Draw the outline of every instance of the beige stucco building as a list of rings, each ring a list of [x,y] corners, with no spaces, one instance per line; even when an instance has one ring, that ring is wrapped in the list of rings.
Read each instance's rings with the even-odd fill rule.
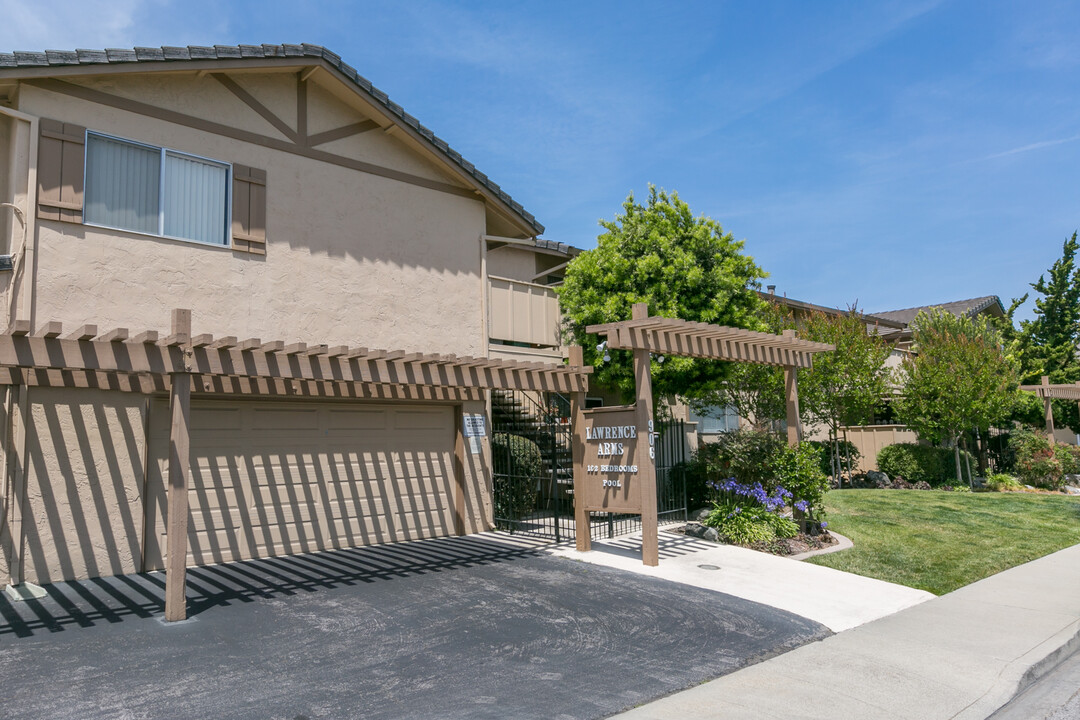
[[[174,308],[191,310],[191,332],[219,339],[207,347],[258,348],[303,357],[300,342],[332,348],[385,348],[406,359],[433,352],[448,358],[498,357],[526,362],[562,360],[557,303],[547,283],[557,278],[575,250],[537,238],[544,228],[492,181],[327,49],[307,44],[0,55],[0,263],[0,315],[9,334],[21,327],[47,338],[50,322],[122,343],[149,329],[168,336]],[[191,398],[188,565],[484,530],[491,525],[490,451],[486,434],[463,441],[464,418],[486,415],[486,391],[453,387],[436,392],[359,386],[348,400],[328,390],[304,394],[289,384],[264,392],[213,392],[196,384]],[[156,569],[164,567],[170,427],[169,394],[160,390],[120,391],[92,380],[51,387],[25,368],[2,385],[3,460],[0,579],[38,583]]]

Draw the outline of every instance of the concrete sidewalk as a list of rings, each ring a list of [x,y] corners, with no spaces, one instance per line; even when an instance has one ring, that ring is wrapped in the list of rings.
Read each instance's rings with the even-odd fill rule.
[[[1080,647],[1080,549],[1077,545],[986,579],[959,590],[619,715],[631,720],[696,718],[755,719],[766,717],[833,720],[987,718],[1022,689]]]
[[[665,532],[659,534],[660,563],[658,567],[643,567],[640,550],[641,537],[640,532],[610,540],[593,540],[591,552],[579,553],[571,546],[558,546],[550,552],[560,556],[726,593],[784,610],[821,623],[834,632],[840,632],[878,619],[934,598],[933,594],[908,587],[734,546],[725,545]]]

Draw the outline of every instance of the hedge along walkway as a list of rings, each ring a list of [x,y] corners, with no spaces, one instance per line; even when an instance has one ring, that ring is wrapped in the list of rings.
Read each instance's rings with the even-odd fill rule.
[[[1080,542],[1080,498],[1056,495],[1017,493],[973,493],[903,490],[845,490],[829,492],[826,499],[829,527],[854,540],[853,550],[811,558],[807,562],[942,594],[994,574]]]

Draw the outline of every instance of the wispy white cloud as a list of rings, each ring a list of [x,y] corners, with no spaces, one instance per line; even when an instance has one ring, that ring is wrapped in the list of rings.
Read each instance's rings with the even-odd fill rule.
[[[1038,142],[1028,144],[985,156],[982,160],[990,160],[1060,145],[1073,142],[1080,140],[1080,133],[1069,137]]]
[[[142,2],[138,0],[63,0],[45,3],[32,3],[19,0],[0,0],[0,47],[7,51],[14,50],[71,49],[78,47],[89,47],[88,42],[95,41],[101,46],[119,47],[132,46],[136,39],[136,14]]]
[[[179,3],[169,0],[52,0],[35,3],[22,0],[0,0],[0,51],[19,50],[129,48],[138,45],[149,46],[165,44],[203,44],[227,41],[229,3],[206,3],[196,0]]]

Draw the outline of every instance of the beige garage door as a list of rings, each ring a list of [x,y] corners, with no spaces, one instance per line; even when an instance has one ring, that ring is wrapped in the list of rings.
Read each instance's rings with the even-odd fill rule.
[[[189,553],[188,565],[195,565],[448,535],[453,533],[453,408],[445,407],[206,401],[192,405]],[[165,533],[169,416],[167,402],[159,401],[151,408],[150,506],[146,556],[148,568],[163,568]]]

